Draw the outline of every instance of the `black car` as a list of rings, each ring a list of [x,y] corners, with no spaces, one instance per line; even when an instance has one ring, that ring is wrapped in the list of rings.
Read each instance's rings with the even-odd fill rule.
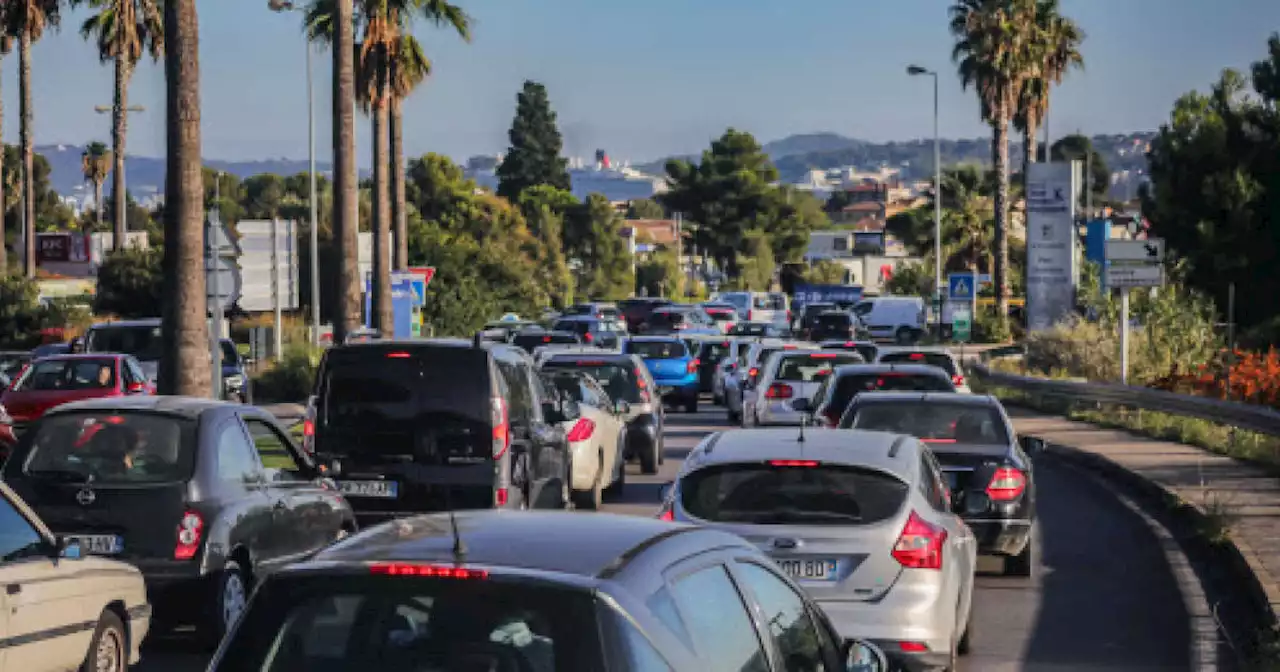
[[[701,391],[705,393],[712,393],[714,386],[715,373],[724,358],[730,353],[732,342],[728,339],[707,338],[699,341],[696,357],[699,363],[699,378]]]
[[[622,320],[618,306],[610,302],[593,301],[571,305],[563,311],[562,317],[581,316],[594,317],[602,320],[615,321]]]
[[[664,450],[663,435],[664,422],[663,407],[653,379],[643,361],[636,355],[602,352],[598,353],[568,353],[551,355],[542,365],[543,370],[570,369],[582,371],[594,377],[613,400],[622,400],[628,403],[626,452],[628,460],[634,459],[639,461],[642,473],[655,474],[662,463]]]
[[[820,341],[832,339],[854,339],[857,335],[858,320],[850,312],[837,310],[827,310],[813,317],[805,334],[806,338],[813,341]]]
[[[529,327],[518,332],[510,337],[510,344],[530,354],[538,347],[545,345],[559,344],[563,345],[572,344],[582,344],[583,340],[578,334],[572,331],[549,331],[539,327]]]
[[[820,341],[820,348],[826,350],[836,349],[855,350],[860,353],[866,362],[875,362],[879,351],[878,345],[872,341],[864,340],[834,339]]]
[[[222,644],[209,667],[209,672],[239,672],[244,670],[413,672],[426,670],[528,672],[704,672],[710,670],[888,672],[884,653],[870,643],[842,639],[817,604],[754,544],[727,532],[618,514],[577,515],[542,512],[514,516],[493,512],[470,511],[410,518],[372,528],[268,579],[257,591],[242,621]]]
[[[252,403],[252,394],[250,382],[244,359],[240,355],[233,341],[224,338],[221,342],[222,356],[222,369],[224,385],[224,398],[246,404]]]
[[[728,335],[738,337],[767,338],[788,338],[790,335],[789,330],[772,323],[758,322],[739,322],[729,329]]]
[[[670,299],[655,297],[634,297],[636,298],[625,299],[616,303],[629,332],[633,334],[642,333],[647,324],[648,317],[656,308],[674,303]]]
[[[313,443],[316,459],[327,467],[363,522],[411,514],[463,508],[562,508],[569,502],[568,443],[561,424],[564,410],[556,397],[545,390],[530,356],[516,347],[477,340],[427,339],[407,341],[386,341],[330,348],[318,368],[314,392]]]
[[[616,348],[619,342],[619,337],[623,330],[621,323],[615,319],[603,318],[592,316],[563,317],[553,325],[553,331],[577,333],[582,343],[603,348]]]
[[[193,624],[215,642],[236,618],[255,583],[290,562],[301,560],[357,529],[353,512],[336,488],[268,413],[256,407],[195,398],[159,396],[133,396],[69,403],[50,410],[23,435],[3,471],[3,478],[56,534],[77,540],[85,552],[107,555],[133,564],[142,571],[158,625]]]
[[[810,399],[799,399],[793,402],[793,408],[811,413],[817,422],[827,427],[835,427],[852,400],[861,393],[873,391],[918,391],[955,392],[955,387],[950,378],[942,371],[935,367],[918,364],[854,364],[840,367],[826,377]]]
[[[801,309],[799,318],[794,326],[799,333],[806,334],[812,329],[817,316],[825,312],[837,310],[836,304],[829,302],[812,302],[804,304]]]
[[[948,481],[953,509],[973,530],[978,542],[978,553],[1005,556],[1005,574],[1030,577],[1034,564],[1032,538],[1036,517],[1036,494],[1031,454],[1039,450],[1040,442],[1029,437],[1019,440],[1000,402],[992,396],[954,393],[871,393],[857,396],[838,423],[840,428],[888,431],[914,435],[932,449]]]

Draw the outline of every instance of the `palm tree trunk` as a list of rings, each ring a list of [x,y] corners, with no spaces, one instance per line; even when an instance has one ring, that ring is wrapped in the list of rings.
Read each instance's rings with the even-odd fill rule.
[[[3,161],[5,152],[3,142],[0,142],[0,277],[8,277],[8,252],[5,227],[8,209],[8,191],[6,186]],[[3,117],[3,106],[2,99],[0,99],[0,127],[2,127]]]
[[[1008,224],[1009,208],[1008,134],[1009,124],[1007,115],[1002,115],[993,125],[994,131],[994,166],[997,178],[997,189],[994,201],[996,261],[993,276],[994,287],[997,300],[997,319],[1002,326],[1002,331],[1007,330],[1008,312],[1008,268],[1009,256],[1007,228]]]
[[[96,211],[97,227],[100,231],[103,223],[103,184],[101,180],[94,179],[95,191],[95,199]],[[117,251],[122,248],[116,247]]]
[[[388,105],[384,102],[375,104],[372,112],[373,156],[373,271],[371,309],[373,314],[373,326],[383,335],[387,337],[394,333],[394,317],[391,296],[390,255],[390,194],[388,174],[389,160]]]
[[[29,32],[24,31],[20,38],[20,141],[23,167],[22,178],[22,194],[24,248],[24,273],[27,278],[34,278],[36,270],[35,221],[33,128],[31,50],[32,44]]]
[[[211,396],[210,340],[204,270],[204,197],[201,152],[201,113],[198,29],[196,0],[167,0],[164,4],[167,151],[164,220],[164,267],[165,289],[162,302],[162,356],[159,369],[159,391],[163,394]],[[125,205],[117,201],[117,211]]]
[[[340,266],[334,325],[334,340],[339,343],[360,326],[362,289],[363,284],[359,271],[358,244],[358,185],[355,160],[354,108],[355,102],[353,0],[336,0],[332,42],[333,68],[333,153],[334,159],[333,212],[332,220]]]
[[[114,225],[113,234],[113,248],[118,251],[125,249],[127,237],[127,204],[125,174],[125,147],[127,128],[128,83],[131,75],[127,59],[118,55],[115,61],[115,68],[112,145],[113,153],[112,196],[115,204],[113,214]]]
[[[1030,165],[1037,162],[1037,152],[1038,146],[1037,125],[1028,119],[1027,127],[1024,133],[1023,179],[1025,184]]]
[[[403,113],[401,100],[396,96],[391,102],[390,131],[391,153],[391,215],[394,228],[395,251],[393,257],[393,270],[403,271],[408,268],[408,248],[406,188],[406,180],[403,144]]]

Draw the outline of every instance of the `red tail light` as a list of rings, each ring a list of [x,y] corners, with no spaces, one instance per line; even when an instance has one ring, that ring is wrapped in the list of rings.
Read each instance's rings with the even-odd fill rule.
[[[820,462],[812,460],[769,460],[768,465],[774,467],[818,467]]]
[[[789,399],[793,397],[794,391],[792,387],[783,383],[775,383],[768,388],[765,397],[771,399]]]
[[[952,444],[956,443],[956,439],[946,438],[925,438],[920,440],[927,444]]]
[[[957,387],[965,385],[965,378],[961,375],[957,374],[952,376],[953,385],[957,386]]]
[[[670,522],[674,522],[674,512],[670,509],[665,509],[659,514],[659,519],[665,521]]]
[[[584,334],[584,341],[588,343],[592,342],[595,336],[591,333],[589,332]]]
[[[943,545],[947,537],[947,531],[924,520],[913,510],[892,551],[892,556],[905,568],[940,570],[942,566]]]
[[[912,641],[902,641],[898,643],[900,648],[903,652],[910,653],[926,653],[929,651],[928,647],[925,643]]]
[[[303,421],[303,437],[314,437],[315,433],[315,429],[314,420],[308,418]]]
[[[759,370],[757,367],[753,367],[748,370],[748,377],[752,379],[756,378],[759,374]]]
[[[573,443],[583,441],[590,438],[595,428],[595,423],[589,419],[585,418],[580,418],[575,424],[567,435],[566,438],[568,442]]]
[[[204,525],[203,517],[197,512],[189,510],[184,513],[176,531],[177,540],[174,551],[174,560],[189,560],[195,557],[198,552],[202,540]]]
[[[641,370],[636,368],[634,372],[639,390],[639,395],[642,403],[648,403],[650,400],[650,392],[647,387],[647,384]]]
[[[470,580],[475,579],[482,580],[488,578],[488,572],[484,570],[422,564],[402,563],[375,563],[368,566],[370,573],[375,575],[402,576],[459,579]]]
[[[700,365],[700,360],[695,358],[688,363],[687,370],[689,373],[693,373],[697,371]]]
[[[553,337],[549,336],[544,336],[542,340],[544,344],[545,343],[551,343]]]
[[[754,314],[753,310],[748,310],[747,312],[746,319],[748,322],[753,321]]]
[[[919,361],[925,359],[925,355],[922,353],[909,353],[909,359],[913,361]]]
[[[387,358],[392,358],[399,359],[410,358],[410,353],[406,352],[391,352],[386,355]]]
[[[994,501],[1010,501],[1016,499],[1022,495],[1026,487],[1026,477],[1020,470],[1010,467],[1000,467],[994,474],[985,491],[988,497]]]
[[[509,447],[511,439],[508,409],[503,399],[499,396],[494,396],[491,400],[492,446],[492,452],[494,460],[499,460]]]
[[[505,487],[500,487],[495,490],[495,507],[502,507],[506,505],[509,499],[509,490]]]
[[[810,356],[811,359],[833,359],[837,357],[836,353],[815,353]]]
[[[793,344],[787,344],[783,346],[784,351],[785,350],[795,350],[797,346]]]

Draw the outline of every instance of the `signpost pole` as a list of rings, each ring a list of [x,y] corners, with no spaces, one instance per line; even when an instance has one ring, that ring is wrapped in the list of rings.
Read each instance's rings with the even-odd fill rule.
[[[212,299],[208,301],[211,319],[212,335],[210,342],[210,348],[212,363],[211,375],[212,393],[214,399],[222,399],[222,361],[221,342],[223,312],[221,302],[222,298],[219,285],[220,267],[220,252],[217,248],[217,232],[206,223],[206,247],[208,255],[209,266],[212,270]]]
[[[271,258],[272,280],[272,302],[274,314],[273,357],[279,359],[282,354],[282,315],[280,291],[279,234],[279,221],[276,217],[271,222],[271,229],[272,251]]]
[[[1120,317],[1121,326],[1120,343],[1120,369],[1121,383],[1127,385],[1127,380],[1129,357],[1130,323],[1130,291],[1128,287],[1121,287],[1119,291],[1121,296]]]
[[[979,275],[976,268],[976,266],[972,274],[971,307],[971,323],[976,323],[978,312],[978,295],[981,284]]]

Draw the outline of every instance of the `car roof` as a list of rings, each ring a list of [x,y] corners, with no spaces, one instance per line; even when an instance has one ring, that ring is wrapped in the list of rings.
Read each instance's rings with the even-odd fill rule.
[[[62,353],[47,355],[37,358],[41,361],[70,360],[87,360],[120,359],[131,357],[127,354],[112,352],[101,352],[99,353]]]
[[[140,395],[134,396],[101,398],[72,402],[60,405],[48,411],[45,417],[56,414],[74,412],[97,411],[128,411],[133,410],[155,412],[195,419],[207,411],[212,410],[239,407],[239,404],[199,397],[193,397],[158,395]]]
[[[566,574],[592,578],[617,571],[633,556],[663,539],[678,535],[693,534],[703,535],[711,531],[699,527],[662,521],[653,518],[620,514],[538,511],[467,510],[454,513],[459,537],[465,546],[465,561],[470,564]],[[312,561],[293,565],[293,569],[306,569],[308,565],[330,563],[365,563],[391,561],[454,562],[454,542],[449,513],[435,513],[402,518],[368,528],[318,553]],[[744,543],[725,533],[713,535],[723,543]]]
[[[882,391],[867,391],[859,393],[851,403],[860,405],[866,403],[934,402],[946,404],[991,407],[1000,408],[1000,403],[993,395],[972,394],[957,392],[932,392]]]
[[[866,363],[862,364],[852,364],[838,367],[834,370],[836,376],[854,375],[872,373],[882,373],[886,372],[905,373],[938,377],[949,378],[944,370],[938,367],[926,364],[890,363]]]
[[[954,358],[955,354],[948,348],[944,346],[885,346],[880,348],[879,354],[910,353],[916,352],[930,354],[945,354]]]
[[[630,336],[625,339],[630,342],[669,342],[676,341],[683,342],[685,338],[679,335],[671,334],[673,335],[646,335]]]
[[[807,429],[802,432],[800,427],[782,428],[727,429],[708,439],[706,447],[690,456],[694,462],[693,469],[715,465],[764,462],[772,460],[808,460],[850,466],[868,467],[891,473],[907,481],[912,473],[911,462],[917,450],[918,440],[907,435],[876,431],[845,429]]]
[[[98,329],[110,327],[122,327],[126,328],[133,327],[158,327],[162,324],[160,318],[146,318],[148,319],[130,320],[123,320],[95,323],[89,329]]]
[[[619,364],[630,363],[632,355],[612,350],[602,350],[598,352],[575,351],[570,349],[554,351],[546,357],[544,364],[555,361],[602,361]]]

